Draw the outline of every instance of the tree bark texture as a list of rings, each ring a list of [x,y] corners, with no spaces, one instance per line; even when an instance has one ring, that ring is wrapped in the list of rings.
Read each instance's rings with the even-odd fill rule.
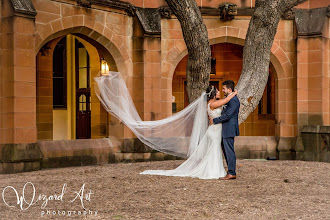
[[[243,52],[243,69],[238,83],[236,87],[238,90],[238,97],[241,103],[239,118],[239,124],[241,124],[257,106],[263,94],[268,79],[271,48],[272,47],[278,24],[282,16],[289,11],[295,6],[307,0],[256,0],[254,12],[250,21]],[[210,63],[210,58],[211,54],[206,26],[203,22],[201,14],[195,0],[165,0],[180,22],[184,39],[188,49],[187,78],[187,90],[190,102],[199,97],[202,92],[206,89],[209,83]]]
[[[189,102],[191,102],[199,97],[203,91],[205,91],[209,84],[210,73],[211,69],[211,52],[209,42],[207,29],[203,21],[202,16],[195,0],[165,0],[169,6],[180,22],[183,35],[187,47],[188,53],[188,59],[186,71],[187,81],[187,91],[189,99]]]
[[[238,97],[241,103],[239,119],[239,124],[242,123],[257,106],[263,94],[268,79],[271,48],[272,47],[278,24],[282,15],[286,12],[292,9],[292,7],[297,5],[307,0],[257,0],[255,4],[255,8],[249,24],[249,26],[243,51],[243,69],[238,83],[236,88],[238,89]]]

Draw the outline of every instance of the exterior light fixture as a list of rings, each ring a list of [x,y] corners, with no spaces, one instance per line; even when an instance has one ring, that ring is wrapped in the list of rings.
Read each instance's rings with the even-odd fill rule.
[[[105,59],[103,58],[101,58],[101,74],[104,75],[109,75],[109,67]]]

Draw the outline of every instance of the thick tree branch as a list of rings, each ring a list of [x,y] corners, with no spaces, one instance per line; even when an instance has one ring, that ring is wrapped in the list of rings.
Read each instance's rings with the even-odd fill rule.
[[[241,104],[239,119],[239,123],[242,123],[257,106],[263,94],[268,79],[270,58],[271,49],[277,29],[277,27],[282,15],[293,7],[307,0],[256,0],[254,12],[251,18],[246,38],[243,54],[243,69],[237,87]],[[209,46],[208,33],[200,12],[195,0],[165,0],[180,22],[184,38],[188,51],[187,76],[187,87],[190,102],[199,97],[209,84],[210,62],[211,51]]]
[[[255,6],[254,12],[251,18],[248,30],[247,32],[245,44],[243,52],[243,68],[237,87],[241,104],[239,119],[239,123],[242,123],[257,106],[263,94],[268,79],[271,48],[272,47],[278,24],[282,15],[293,7],[307,0],[257,0]]]
[[[208,87],[209,83],[209,74],[211,70],[211,52],[209,44],[208,33],[206,27],[204,23],[199,9],[195,0],[166,0],[167,3],[180,22],[184,39],[187,47],[188,52],[187,73],[186,71],[187,79],[187,90],[190,102],[191,102],[200,96],[203,91]]]

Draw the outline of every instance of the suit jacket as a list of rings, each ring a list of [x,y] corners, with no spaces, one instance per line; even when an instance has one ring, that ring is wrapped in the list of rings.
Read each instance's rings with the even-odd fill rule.
[[[213,119],[213,123],[215,124],[222,123],[222,137],[225,138],[239,136],[238,116],[239,112],[240,104],[239,100],[236,95],[228,102],[226,107],[222,110],[221,116]]]

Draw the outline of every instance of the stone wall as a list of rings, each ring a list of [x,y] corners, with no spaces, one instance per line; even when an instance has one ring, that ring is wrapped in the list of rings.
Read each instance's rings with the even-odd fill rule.
[[[275,136],[286,137],[294,137],[298,131],[297,127],[296,98],[297,93],[296,86],[297,79],[295,46],[293,20],[281,20],[279,24],[271,52],[271,61],[276,72],[275,85],[275,118],[276,122],[275,129]],[[183,40],[181,28],[179,22],[175,19],[164,19],[162,22],[162,69],[162,77],[172,80],[176,68],[180,62],[188,53]],[[222,43],[230,43],[240,45],[244,45],[244,40],[246,35],[249,22],[249,18],[243,16],[228,22],[222,22],[214,16],[205,17],[204,21],[208,29],[210,41],[211,45]],[[167,98],[170,102],[171,97]]]
[[[243,63],[242,59],[243,53],[243,46],[227,43],[222,43],[218,44],[212,45],[212,55],[216,60],[216,74],[210,76],[210,82],[217,82],[221,92],[222,87],[221,83],[226,80],[233,80],[237,85],[241,72]],[[240,126],[240,136],[275,136],[275,82],[276,74],[271,65],[271,70],[270,87],[271,93],[268,98],[265,93],[262,99],[266,102],[270,102],[270,114],[258,114],[258,106],[251,114]],[[181,110],[185,107],[185,98],[186,100],[184,89],[184,82],[186,79],[186,67],[188,56],[185,56],[179,63],[176,68],[173,76],[172,89],[172,93],[175,97],[176,109],[177,112]],[[222,91],[221,94],[223,96]]]
[[[309,125],[303,127],[301,132],[300,147],[299,151],[297,153],[297,159],[303,160],[314,161],[326,162],[330,162],[330,126],[313,126]]]
[[[20,12],[17,8],[12,6],[10,0],[2,1],[1,14],[1,45],[2,59],[1,66],[2,72],[1,77],[2,81],[1,88],[1,105],[2,137],[2,144],[25,143],[35,143],[37,139],[36,114],[36,58],[34,53],[35,49],[35,24],[33,19],[35,12],[33,8],[27,12]]]
[[[38,141],[36,144],[12,144],[3,145],[0,152],[0,173],[14,173],[32,171],[43,169],[65,167],[78,166],[99,165],[111,163],[122,162],[160,161],[164,160],[183,159],[160,152],[156,151],[144,146],[138,139],[126,139],[124,145],[115,137],[110,138],[79,140]]]
[[[157,8],[163,6],[167,6],[165,0],[122,0],[122,1],[131,3],[132,4],[138,7],[151,8]],[[327,7],[329,4],[329,2],[325,0],[307,0],[306,2],[296,7],[299,8],[312,8]],[[197,5],[200,7],[211,7],[218,8],[218,6],[222,3],[227,1],[211,0],[196,0]],[[240,8],[250,8],[254,7],[255,3],[255,0],[248,1],[244,0],[231,0],[230,3],[235,3]]]

